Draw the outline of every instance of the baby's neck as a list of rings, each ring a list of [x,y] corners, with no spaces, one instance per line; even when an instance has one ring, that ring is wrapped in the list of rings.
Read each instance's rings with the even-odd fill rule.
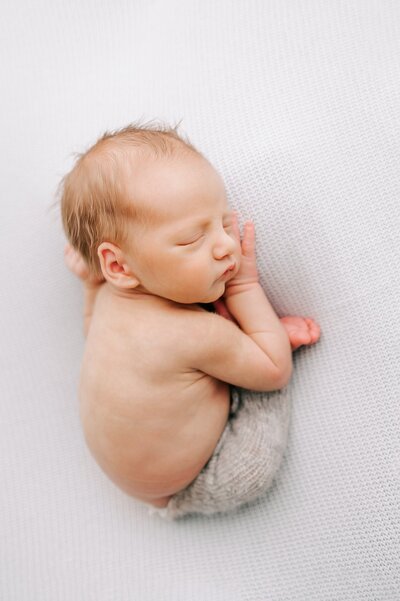
[[[152,304],[161,308],[164,306],[165,308],[173,306],[176,307],[181,305],[173,300],[158,296],[148,291],[139,288],[127,289],[119,288],[107,282],[103,285],[106,287],[106,294],[111,297],[119,301],[138,302]]]

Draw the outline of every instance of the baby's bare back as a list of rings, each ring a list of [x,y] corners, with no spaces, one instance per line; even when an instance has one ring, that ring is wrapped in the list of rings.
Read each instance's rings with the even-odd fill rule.
[[[227,422],[229,411],[229,389],[228,385],[191,367],[185,360],[185,349],[191,336],[190,326],[194,311],[205,311],[201,307],[194,305],[180,305],[157,298],[130,299],[114,297],[105,283],[99,291],[86,344],[82,365],[79,391],[82,423],[86,441],[93,455],[106,474],[121,488],[134,497],[149,502],[169,496],[188,485],[197,475],[210,457]]]

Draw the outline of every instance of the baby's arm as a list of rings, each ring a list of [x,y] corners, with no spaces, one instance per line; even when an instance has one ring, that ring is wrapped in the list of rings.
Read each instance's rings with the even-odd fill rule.
[[[267,301],[269,313],[271,315],[271,308],[259,284],[255,256],[255,244],[254,227],[252,222],[247,222],[242,243],[242,254],[241,269],[234,279],[227,284],[224,296],[214,303],[214,307],[217,313],[239,324],[242,329],[251,335],[251,330],[246,331],[246,325],[250,327],[247,320],[245,327],[234,312],[238,310],[241,315],[255,315],[251,309],[247,299],[251,299],[248,290],[255,294],[254,290],[258,289],[258,294],[263,300],[257,305],[262,313],[262,307]],[[310,345],[316,343],[320,336],[320,327],[312,318],[297,316],[286,316],[279,319],[288,336],[292,352],[303,345]],[[235,236],[240,244],[240,234],[235,214],[233,225]],[[254,320],[249,324],[254,326]],[[254,317],[259,320],[259,315]],[[236,294],[240,295],[235,298]]]
[[[254,340],[231,321],[217,314],[203,312],[190,312],[190,320],[180,330],[182,334],[180,348],[182,359],[186,366],[204,373],[224,382],[240,387],[257,391],[269,391],[281,389],[288,383],[291,375],[291,354],[290,345],[287,339],[288,358],[284,358],[290,365],[281,366],[274,363],[268,354]]]
[[[239,307],[239,311],[248,310],[248,306],[247,295],[242,293],[254,288],[253,287],[255,282],[260,292],[260,287],[258,283],[258,278],[255,255],[255,244],[254,227],[252,222],[246,222],[244,238],[242,244],[242,266],[240,271],[233,280],[227,284],[224,299],[220,299],[215,304],[216,311],[229,319],[233,319],[238,323],[239,321],[235,313],[238,309],[238,304],[234,302],[238,300],[235,296],[239,292]],[[290,345],[293,351],[303,345],[307,345],[314,344],[320,338],[320,326],[311,318],[305,318],[298,316],[287,316],[279,319],[289,338]],[[235,214],[233,226],[235,235],[240,243],[240,234]],[[240,303],[244,298],[245,308]]]
[[[274,311],[258,281],[258,276],[255,259],[254,236],[254,228],[252,223],[246,224],[242,243],[236,218],[234,224],[234,232],[241,247],[242,258],[239,271],[231,281],[227,283],[224,298],[228,312],[236,319],[237,324],[218,315],[197,313],[193,320],[195,344],[185,352],[193,367],[218,379],[240,387],[261,391],[276,390],[285,387],[292,374],[292,351],[289,338],[285,328]]]
[[[288,383],[292,370],[291,352],[303,344],[313,344],[318,340],[320,333],[319,326],[311,319],[299,317],[278,318],[259,284],[255,258],[253,223],[248,223],[245,228],[244,237],[241,245],[242,257],[240,270],[232,280],[227,284],[224,297],[213,303],[218,315],[197,313],[193,321],[195,342],[186,351],[186,357],[191,360],[192,366],[214,377],[234,385],[254,390],[264,391],[280,389]],[[235,234],[240,244],[239,229],[235,218],[234,226]]]
[[[244,227],[243,239],[240,243],[240,234],[236,216],[235,214],[233,225],[235,235],[241,247],[242,254],[240,267],[239,271],[233,279],[227,283],[224,296],[225,302],[228,310],[235,319],[243,332],[251,338],[267,356],[279,372],[283,375],[284,379],[289,379],[292,369],[292,360],[290,340],[285,328],[279,319],[267,298],[258,280],[255,251],[255,231],[253,222],[247,222]]]

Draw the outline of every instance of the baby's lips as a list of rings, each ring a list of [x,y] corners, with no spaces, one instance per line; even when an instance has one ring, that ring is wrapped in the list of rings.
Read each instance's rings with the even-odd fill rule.
[[[232,263],[219,277],[221,278],[227,275],[235,269],[235,263]]]
[[[228,271],[235,271],[238,266],[239,266],[240,262],[235,260],[234,260],[230,266],[229,265]]]

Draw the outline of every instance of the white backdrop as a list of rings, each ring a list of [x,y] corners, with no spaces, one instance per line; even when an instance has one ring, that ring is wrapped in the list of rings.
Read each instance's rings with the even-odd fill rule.
[[[276,0],[98,1],[24,0],[2,4],[0,12],[1,139],[0,144],[1,393],[0,414],[0,598],[9,601],[204,601],[396,601],[400,594],[399,294],[400,226],[400,4],[394,0]],[[319,344],[295,353],[292,420],[288,453],[273,490],[262,500],[231,515],[209,518],[196,516],[172,524],[148,515],[145,506],[123,494],[103,476],[85,447],[78,417],[77,384],[84,341],[82,331],[82,290],[63,264],[64,237],[57,212],[49,210],[59,180],[72,164],[72,153],[86,149],[102,133],[140,118],[182,122],[181,129],[221,171],[232,205],[257,223],[259,269],[266,292],[278,313],[312,315],[323,327]]]

